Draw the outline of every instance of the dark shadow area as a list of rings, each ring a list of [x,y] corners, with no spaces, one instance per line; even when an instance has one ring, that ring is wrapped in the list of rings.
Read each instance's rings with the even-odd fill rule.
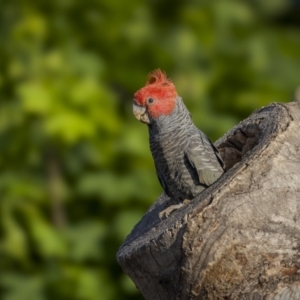
[[[245,155],[249,151],[253,149],[259,142],[260,138],[260,129],[258,125],[254,124],[250,124],[242,128],[238,128],[229,134],[226,141],[221,143],[218,147],[221,156],[225,164],[225,169],[226,171],[233,167],[236,163],[240,162]]]

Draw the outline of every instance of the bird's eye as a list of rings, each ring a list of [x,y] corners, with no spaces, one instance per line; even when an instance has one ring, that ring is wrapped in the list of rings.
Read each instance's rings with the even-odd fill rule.
[[[147,99],[148,104],[150,104],[154,102],[154,99],[150,97],[150,98]]]

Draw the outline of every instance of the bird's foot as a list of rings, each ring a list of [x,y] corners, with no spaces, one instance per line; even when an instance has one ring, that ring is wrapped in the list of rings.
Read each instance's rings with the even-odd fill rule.
[[[161,219],[165,216],[166,218],[174,211],[180,208],[185,205],[190,203],[190,200],[186,199],[182,202],[182,203],[174,205],[172,205],[168,207],[159,213],[159,218]]]

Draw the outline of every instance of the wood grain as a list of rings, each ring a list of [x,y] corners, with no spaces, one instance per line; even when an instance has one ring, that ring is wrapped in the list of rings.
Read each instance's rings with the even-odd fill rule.
[[[286,104],[272,104],[256,111],[248,118],[236,126],[215,143],[225,161],[227,172],[214,184],[185,206],[172,213],[168,218],[160,220],[158,215],[168,204],[168,199],[163,193],[157,200],[131,232],[117,253],[117,259],[124,271],[131,277],[146,300],[179,299],[286,299],[300,299],[300,107],[297,102]]]

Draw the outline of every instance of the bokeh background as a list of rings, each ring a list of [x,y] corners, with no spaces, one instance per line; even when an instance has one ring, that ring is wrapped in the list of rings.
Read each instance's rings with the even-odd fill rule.
[[[192,113],[195,123],[214,141],[257,108],[275,101],[286,102],[293,100],[295,91],[300,83],[300,1],[284,0],[214,0],[190,0],[184,1],[140,0],[11,0],[0,2],[0,298],[4,300],[88,300],[143,299],[134,285],[117,264],[115,257],[117,250],[132,228],[162,191],[157,179],[148,145],[148,134],[146,126],[136,121],[132,115],[132,94],[145,84],[148,72],[159,67],[166,71],[176,85],[179,93]]]

